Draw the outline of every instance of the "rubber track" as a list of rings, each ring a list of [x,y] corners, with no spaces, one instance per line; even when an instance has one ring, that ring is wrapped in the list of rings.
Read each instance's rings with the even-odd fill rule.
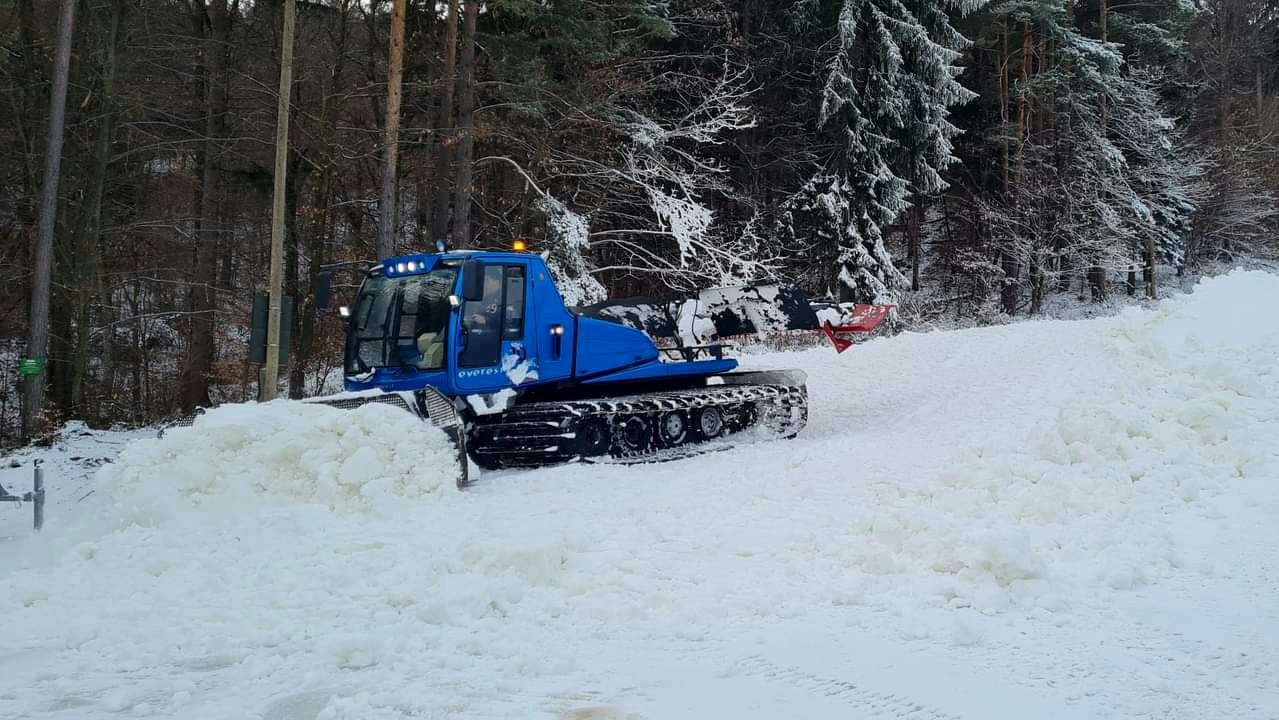
[[[494,422],[481,421],[474,429],[469,444],[470,453],[482,464],[506,467],[532,467],[581,460],[618,463],[654,462],[699,454],[723,448],[720,439],[738,437],[746,430],[761,428],[778,437],[791,437],[802,429],[807,419],[807,397],[804,387],[756,384],[734,384],[636,395],[571,401],[542,402],[516,406]],[[638,415],[651,419],[662,413],[677,410],[690,411],[711,406],[720,407],[727,414],[738,412],[749,404],[755,405],[756,417],[752,424],[736,431],[722,433],[713,441],[685,442],[673,447],[662,447],[652,444],[644,451],[624,451],[618,419]],[[591,458],[580,457],[576,430],[589,419],[606,419],[615,431],[608,455]]]

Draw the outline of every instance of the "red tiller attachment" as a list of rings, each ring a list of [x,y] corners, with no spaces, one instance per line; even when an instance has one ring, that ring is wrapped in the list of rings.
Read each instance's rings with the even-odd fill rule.
[[[841,333],[871,332],[886,319],[895,306],[889,305],[856,304],[850,317],[844,322],[837,326],[833,326],[829,321],[824,322],[821,329],[831,341],[838,353],[842,353],[854,344],[853,340],[837,336]]]
[[[835,329],[828,320],[820,328],[830,340],[837,351],[837,353],[841,353],[850,347],[855,343],[851,340],[841,338],[835,335]]]

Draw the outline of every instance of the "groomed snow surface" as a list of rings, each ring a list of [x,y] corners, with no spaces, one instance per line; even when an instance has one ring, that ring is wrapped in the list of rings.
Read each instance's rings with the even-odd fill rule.
[[[1279,718],[1279,276],[1238,271],[1202,282],[1192,294],[1102,320],[1041,322],[879,339],[838,355],[828,348],[747,358],[748,367],[800,367],[809,373],[812,419],[801,436],[649,467],[574,466],[487,474],[466,492],[455,489],[449,449],[440,433],[387,406],[345,411],[285,402],[221,408],[161,438],[139,439],[97,472],[95,494],[79,504],[64,491],[39,537],[0,513],[14,540],[0,543],[0,718],[157,717],[242,720],[429,718],[1009,718]]]

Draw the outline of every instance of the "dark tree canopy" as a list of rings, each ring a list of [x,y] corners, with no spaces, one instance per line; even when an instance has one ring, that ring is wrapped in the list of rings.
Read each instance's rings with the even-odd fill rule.
[[[505,247],[517,237],[546,252],[572,303],[778,278],[799,285],[815,299],[912,302],[924,312],[970,315],[1038,313],[1049,294],[1085,287],[1099,301],[1134,268],[1182,272],[1222,258],[1274,252],[1279,209],[1279,0],[1175,0],[1132,4],[1103,0],[492,0],[478,5],[473,38],[463,26],[468,2],[410,2],[397,182],[397,250],[429,250],[441,234],[483,248]],[[147,423],[198,404],[251,397],[256,379],[245,358],[249,309],[267,274],[281,4],[244,0],[86,0],[75,25],[57,230],[49,360],[50,418]],[[285,293],[297,299],[287,386],[294,397],[317,392],[338,374],[341,329],[305,301],[319,271],[335,271],[337,302],[345,302],[375,254],[390,1],[299,1],[287,190]],[[0,101],[6,122],[0,141],[0,396],[0,444],[15,439],[15,363],[26,328],[58,6],[53,0],[0,0]]]

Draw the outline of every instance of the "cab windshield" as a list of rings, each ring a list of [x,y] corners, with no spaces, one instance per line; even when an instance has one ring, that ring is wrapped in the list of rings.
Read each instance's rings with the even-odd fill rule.
[[[457,272],[456,267],[439,267],[426,274],[394,278],[368,277],[363,284],[351,313],[351,329],[348,334],[345,368],[347,374],[364,373],[376,368],[394,367],[409,370],[437,370],[443,368],[450,315],[449,295],[453,293]]]

